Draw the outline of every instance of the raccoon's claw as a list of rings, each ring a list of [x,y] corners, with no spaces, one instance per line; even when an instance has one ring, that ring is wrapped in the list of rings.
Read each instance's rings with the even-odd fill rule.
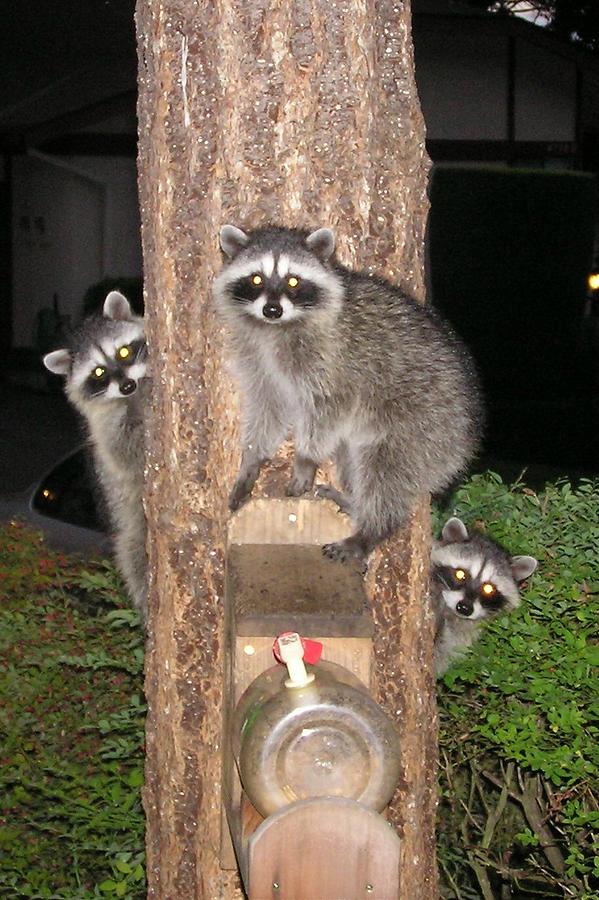
[[[300,455],[296,455],[292,476],[288,484],[285,492],[287,496],[298,497],[310,491],[313,485],[317,467],[317,464],[311,459]]]
[[[322,547],[322,554],[333,561],[345,562],[352,559],[357,559],[362,561],[362,572],[366,571],[367,565],[363,548],[357,543],[350,538],[341,541],[327,544]]]
[[[348,497],[343,494],[332,486],[325,484],[316,484],[315,497],[323,499],[328,499],[335,503],[338,507],[340,512],[350,514],[350,509],[351,505]]]
[[[344,542],[333,542],[335,543],[325,544],[322,548],[323,555],[332,560],[344,562],[350,557],[343,546]]]
[[[286,496],[298,497],[310,491],[312,487],[312,480],[292,478],[288,484],[285,491]]]
[[[251,487],[248,491],[246,484],[243,483],[235,485],[229,496],[228,505],[230,511],[236,511],[249,499],[251,492]]]

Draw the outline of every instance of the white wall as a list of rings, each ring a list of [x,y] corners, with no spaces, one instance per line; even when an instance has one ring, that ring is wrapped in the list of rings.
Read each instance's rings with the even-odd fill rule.
[[[101,185],[33,157],[18,156],[13,159],[13,340],[15,346],[30,346],[34,343],[37,314],[43,307],[51,306],[54,292],[58,294],[61,313],[77,317],[83,295],[88,286],[102,276],[104,191]]]
[[[105,277],[140,277],[142,269],[135,160],[117,157],[38,158],[34,156],[16,156],[13,167],[13,321],[15,346],[31,346],[34,341],[38,310],[52,305],[53,294],[58,293],[61,313],[70,315],[72,323],[80,319],[82,297],[89,286]]]
[[[508,34],[497,23],[460,16],[449,17],[423,16],[414,23],[416,78],[429,140],[507,140],[508,68]],[[531,41],[518,39],[515,44],[515,141],[575,141],[576,91],[576,70],[574,62]]]
[[[519,141],[576,141],[576,67],[574,62],[529,42],[518,41],[516,47],[515,100],[515,139]]]
[[[85,172],[95,179],[102,181],[105,186],[105,198],[103,276],[130,277],[140,277],[142,273],[141,240],[141,227],[137,189],[137,175],[135,159],[120,157],[70,157],[68,161],[80,171]]]
[[[436,24],[434,31],[415,29],[416,78],[427,130],[427,138],[435,140],[503,140],[507,138],[507,42],[498,42],[493,36],[457,30],[462,23],[458,18],[456,23]]]

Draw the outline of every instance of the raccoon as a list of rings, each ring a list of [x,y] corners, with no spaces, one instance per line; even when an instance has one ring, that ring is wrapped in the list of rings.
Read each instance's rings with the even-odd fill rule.
[[[85,420],[92,450],[95,471],[109,516],[117,566],[123,576],[134,606],[145,620],[147,601],[146,523],[142,503],[144,456],[144,433],[143,416],[149,385],[146,369],[147,352],[143,319],[133,314],[126,298],[116,290],[107,295],[103,308],[103,315],[89,317],[73,335],[68,348],[56,350],[44,356],[43,363],[51,372],[66,376],[65,389],[68,398]]]
[[[484,623],[492,618],[515,609],[520,603],[518,584],[530,576],[537,568],[537,560],[530,556],[510,556],[504,548],[483,534],[468,530],[460,519],[453,517],[443,527],[440,541],[434,543],[431,555],[431,598],[435,619],[435,664],[437,676],[441,676],[456,659],[463,655],[477,638]]]
[[[291,431],[295,445],[294,469],[286,494],[296,497],[312,489],[318,464],[332,457],[343,492],[322,484],[316,493],[334,500],[354,519],[355,532],[344,540],[323,546],[323,553],[332,559],[363,558],[404,523],[420,493],[441,491],[461,473],[476,450],[482,425],[482,410],[476,374],[468,352],[436,315],[387,281],[345,268],[332,261],[336,238],[328,227],[309,232],[281,227],[261,228],[247,233],[228,224],[220,232],[221,247],[229,260],[214,282],[215,303],[230,332],[233,365],[242,390],[242,462],[228,502],[233,511],[248,498],[263,464],[270,458]]]

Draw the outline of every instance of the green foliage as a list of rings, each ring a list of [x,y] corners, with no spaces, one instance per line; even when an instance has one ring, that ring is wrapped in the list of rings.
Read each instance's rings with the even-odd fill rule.
[[[506,545],[514,553],[535,555],[540,561],[517,612],[492,623],[466,657],[446,673],[439,687],[441,777],[440,782],[439,853],[444,897],[473,900],[512,897],[599,899],[599,673],[599,580],[596,561],[599,544],[599,485],[585,480],[576,489],[566,483],[551,485],[538,494],[521,484],[508,487],[493,473],[472,478],[457,494],[453,511]],[[104,561],[86,564],[47,551],[38,535],[12,524],[0,529],[0,798],[0,896],[78,900],[144,897],[142,786],[144,701],[142,690],[143,641],[137,616],[125,605],[115,570]],[[448,516],[435,513],[436,530]]]
[[[494,473],[474,477],[456,496],[455,511],[466,523],[477,526],[518,554],[530,554],[539,558],[539,569],[531,578],[518,611],[491,624],[469,654],[445,674],[439,693],[442,804],[440,814],[440,857],[446,881],[446,897],[467,897],[474,886],[485,898],[498,896],[508,886],[515,896],[599,898],[599,788],[599,581],[597,565],[599,542],[599,484],[583,480],[576,489],[566,482],[548,486],[538,494],[520,484],[507,488]]]
[[[136,615],[120,606],[124,603],[116,572],[105,562],[82,563],[48,551],[37,534],[13,524],[0,527],[0,562],[2,601],[0,612],[0,896],[40,898],[140,898],[145,896],[143,858],[143,817],[139,795],[143,778],[143,727],[145,708],[142,693],[143,640]]]

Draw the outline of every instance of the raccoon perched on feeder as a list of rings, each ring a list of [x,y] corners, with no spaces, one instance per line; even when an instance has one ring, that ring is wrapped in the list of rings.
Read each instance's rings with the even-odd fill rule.
[[[73,335],[69,347],[48,353],[42,360],[49,371],[65,376],[65,390],[68,398],[85,420],[92,450],[95,471],[110,519],[116,562],[137,610],[145,619],[147,600],[146,525],[142,502],[144,454],[143,435],[143,418],[147,381],[146,364],[147,352],[143,319],[133,314],[126,298],[116,290],[107,295],[103,308],[103,316],[90,316]]]
[[[444,525],[440,541],[435,542],[431,554],[431,597],[435,619],[435,664],[437,676],[442,675],[453,662],[465,653],[479,635],[481,627],[492,618],[515,609],[520,603],[518,584],[530,576],[537,568],[537,561],[531,556],[510,556],[504,548],[485,535],[468,529],[460,519],[453,517]]]
[[[477,448],[482,425],[482,409],[476,375],[468,351],[437,317],[388,281],[349,270],[332,261],[336,238],[328,227],[311,232],[279,227],[261,228],[247,233],[229,224],[220,230],[221,247],[229,260],[214,283],[216,305],[229,328],[233,360],[243,399],[241,468],[228,502],[234,511],[249,497],[262,466],[275,452],[291,430],[295,444],[294,471],[286,493],[297,496],[312,489],[317,465],[333,457],[344,495],[324,485],[319,492],[340,502],[355,521],[356,531],[344,540],[326,545],[322,551],[332,559],[362,558],[406,521],[419,494],[444,490],[465,468]]]

